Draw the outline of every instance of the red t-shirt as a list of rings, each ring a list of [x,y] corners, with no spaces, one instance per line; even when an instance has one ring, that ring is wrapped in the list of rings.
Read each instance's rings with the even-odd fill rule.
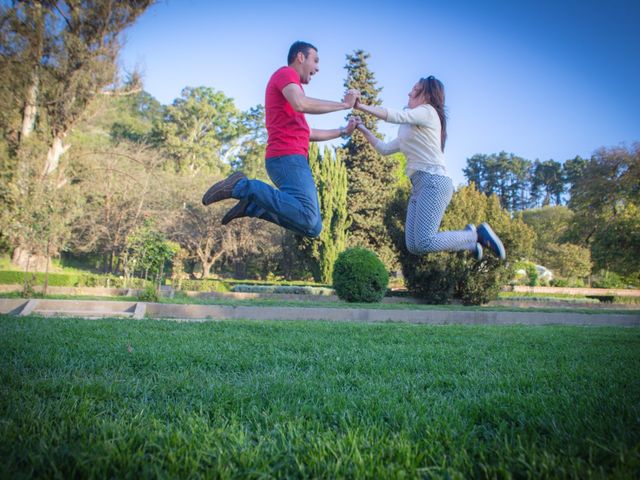
[[[294,83],[302,87],[298,73],[291,67],[286,66],[279,69],[272,75],[266,87],[265,102],[265,120],[268,137],[266,152],[266,158],[286,155],[297,154],[308,156],[310,129],[303,114],[294,110],[281,92],[287,85]]]

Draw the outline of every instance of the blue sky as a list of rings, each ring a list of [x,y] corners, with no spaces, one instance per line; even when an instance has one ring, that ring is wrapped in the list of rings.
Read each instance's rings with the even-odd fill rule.
[[[327,0],[314,2],[268,1],[159,0],[127,32],[120,65],[125,69],[140,68],[144,75],[145,89],[164,104],[170,104],[186,86],[207,86],[226,93],[242,111],[264,102],[264,88],[271,73],[284,64],[290,43],[303,39],[319,47],[320,71],[305,88],[308,96],[338,100],[343,94],[345,56],[358,48],[370,53],[369,68],[374,72],[384,105],[397,108],[405,106],[408,92],[418,78],[433,74],[445,84],[449,118],[446,154],[448,167],[456,185],[465,182],[462,170],[467,158],[477,153],[489,154],[504,151],[530,159],[563,161],[578,155],[588,157],[600,146],[630,145],[640,139],[640,1],[543,0],[501,1],[372,1],[350,2]],[[306,115],[310,126],[318,128],[333,128],[344,123],[345,111],[321,116]],[[388,137],[395,136],[397,127],[381,123],[378,130]]]

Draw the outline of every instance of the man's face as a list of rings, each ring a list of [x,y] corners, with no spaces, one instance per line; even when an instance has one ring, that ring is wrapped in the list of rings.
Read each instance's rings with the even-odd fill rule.
[[[316,74],[319,70],[318,63],[319,65],[319,59],[317,51],[314,49],[310,49],[308,54],[305,59],[304,54],[298,53],[299,57],[303,59],[301,66],[301,70],[300,75],[302,84],[308,84],[312,76]]]

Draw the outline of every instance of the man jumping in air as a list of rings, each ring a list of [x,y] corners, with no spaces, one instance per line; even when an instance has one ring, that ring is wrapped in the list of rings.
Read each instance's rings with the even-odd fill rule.
[[[317,48],[308,43],[298,41],[291,45],[288,56],[288,65],[277,70],[271,77],[266,87],[265,104],[265,116],[268,139],[266,151],[266,170],[275,187],[256,179],[249,179],[243,172],[237,172],[210,187],[204,195],[201,203],[205,205],[231,198],[240,200],[222,219],[223,226],[236,218],[245,217],[261,218],[308,237],[317,237],[321,232],[322,224],[317,191],[308,161],[309,142],[330,140],[350,135],[356,127],[356,119],[350,119],[347,126],[328,130],[310,129],[303,114],[323,114],[352,108],[360,96],[357,90],[348,90],[342,102],[315,99],[306,96],[302,86],[308,84],[312,76],[317,73],[319,60]]]

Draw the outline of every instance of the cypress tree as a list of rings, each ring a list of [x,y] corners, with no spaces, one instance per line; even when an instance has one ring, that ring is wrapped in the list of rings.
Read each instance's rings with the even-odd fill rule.
[[[318,190],[319,203],[323,222],[323,228],[320,236],[316,239],[297,237],[300,254],[311,268],[315,280],[324,283],[332,283],[333,266],[337,257],[346,247],[347,231],[349,227],[347,209],[347,173],[346,168],[339,154],[333,155],[329,148],[326,146],[321,157],[317,143],[311,143],[309,151],[309,162]]]
[[[392,243],[384,224],[385,211],[395,189],[396,180],[397,157],[393,156],[386,157],[378,154],[362,135],[355,133],[343,147],[344,159],[348,176],[348,211],[352,221],[350,229],[349,245],[368,248],[376,252],[389,271],[397,267],[397,260]],[[374,75],[368,68],[367,59],[371,56],[362,50],[356,50],[352,55],[348,55],[346,64],[347,76],[344,86],[349,89],[358,89],[361,93],[361,101],[368,105],[381,105],[378,96],[382,89],[377,87]],[[375,117],[358,112],[366,125],[375,135],[377,131]]]

